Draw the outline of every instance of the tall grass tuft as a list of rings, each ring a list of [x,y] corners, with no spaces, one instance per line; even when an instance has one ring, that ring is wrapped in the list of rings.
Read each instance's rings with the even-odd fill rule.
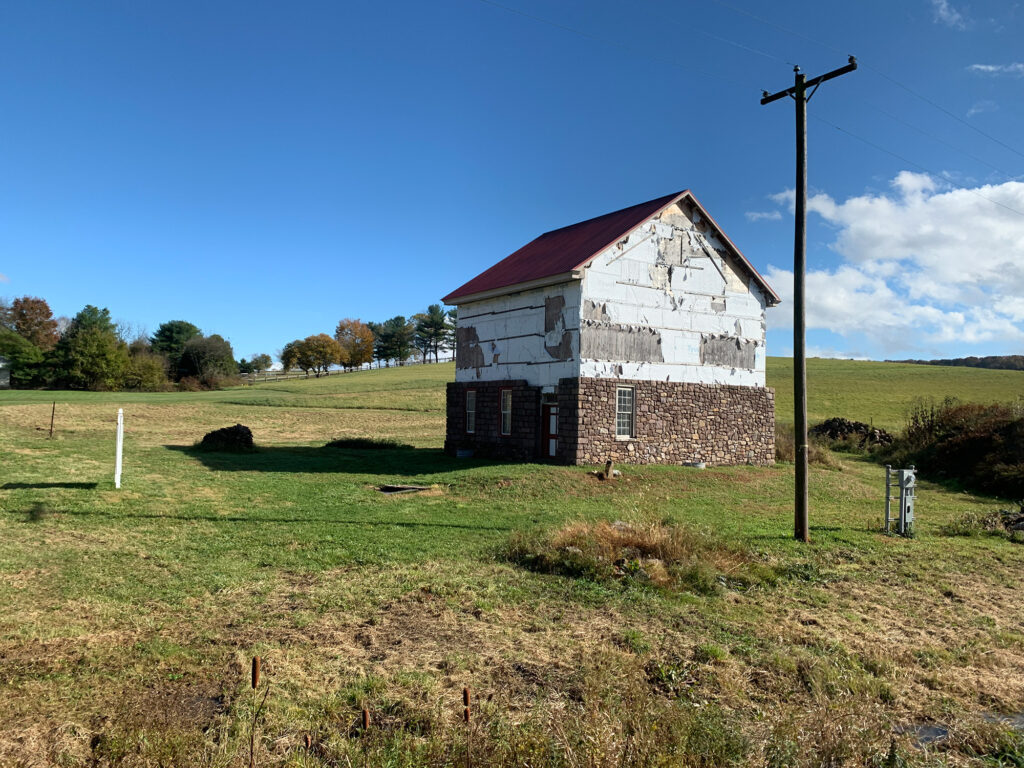
[[[572,522],[551,531],[514,532],[500,553],[502,558],[530,570],[596,581],[616,581],[689,591],[697,594],[715,595],[724,587],[745,588],[770,578],[770,573],[744,550],[726,544],[685,526],[669,522],[651,522],[631,524],[620,521],[582,522]]]
[[[796,446],[795,427],[790,424],[776,424],[775,431],[775,460],[781,462],[795,462]],[[830,449],[821,439],[809,435],[808,442],[808,463],[831,469],[840,469],[841,465]]]

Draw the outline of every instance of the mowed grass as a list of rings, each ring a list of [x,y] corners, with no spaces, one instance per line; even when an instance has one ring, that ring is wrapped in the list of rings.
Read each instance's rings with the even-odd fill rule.
[[[1024,395],[1024,372],[960,367],[840,360],[812,359],[807,364],[808,416],[810,423],[837,416],[868,423],[893,431],[902,427],[907,407],[917,399],[940,401],[947,397],[956,397],[966,401],[984,403],[1012,401]],[[791,358],[768,358],[767,384],[775,389],[777,418],[781,422],[791,422],[793,409],[793,371]]]
[[[260,732],[258,765],[465,765],[460,688],[469,684],[479,699],[476,747],[479,765],[819,765],[863,764],[888,757],[924,764],[1013,757],[985,718],[1024,712],[1024,618],[1019,595],[1024,547],[996,537],[945,537],[941,526],[998,503],[923,483],[918,500],[918,538],[905,540],[880,535],[882,478],[878,466],[844,457],[841,470],[812,471],[812,545],[791,542],[792,467],[750,468],[625,467],[622,482],[599,483],[582,468],[456,460],[443,457],[444,385],[454,370],[439,364],[209,392],[160,394],[4,392],[0,400],[0,765],[248,765],[248,659],[259,653],[272,688]],[[510,540],[596,521],[682,526],[700,536],[707,560],[694,559],[701,590],[534,573],[504,558]],[[921,394],[1004,401],[1020,393],[1018,373],[814,360],[809,365],[812,419],[839,415],[897,428],[907,403]],[[206,431],[238,422],[252,427],[259,449],[251,455],[207,454],[191,448]],[[126,413],[125,484],[118,492],[111,481],[116,408]],[[952,728],[941,754],[913,747],[913,727],[936,721]],[[340,437],[391,438],[412,447],[357,451],[323,447]],[[785,418],[785,360],[769,359],[769,375]],[[427,485],[425,493],[387,497],[374,490],[380,484]],[[376,725],[368,738],[354,727],[365,705]],[[55,439],[46,437],[53,400],[57,401]]]

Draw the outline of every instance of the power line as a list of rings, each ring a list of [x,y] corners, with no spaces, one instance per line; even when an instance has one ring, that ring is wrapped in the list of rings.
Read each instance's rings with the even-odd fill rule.
[[[984,137],[1023,158],[1024,153],[1014,147],[984,131],[975,125],[965,120],[953,112],[870,64],[858,59],[861,66],[902,89],[951,118],[969,128]],[[713,0],[718,4],[734,12],[748,17],[765,25],[815,44],[829,51],[845,54],[845,52],[833,45],[817,38],[811,37],[745,10],[723,0]]]
[[[985,165],[1001,174],[1006,178],[1011,180],[1015,177],[991,163],[907,121],[870,102],[859,99],[856,100],[884,115],[890,119],[927,137],[955,151],[959,152],[977,162]]]
[[[879,76],[899,87],[960,123],[970,128],[979,134],[1019,156],[1024,158],[1024,153],[982,130],[975,125],[965,120],[924,95],[918,93],[911,88],[874,67],[865,65],[869,69]]]
[[[932,176],[945,179],[943,175],[918,163],[837,125],[830,121],[812,114],[811,117],[879,151],[889,155],[922,171]],[[974,189],[954,184],[946,179],[955,189],[969,192],[986,201],[1020,216],[1024,217],[1024,212],[986,196]]]
[[[482,3],[499,8],[507,12],[574,34],[590,41],[612,46],[636,56],[641,56],[657,63],[675,67],[700,74],[704,76],[720,80],[746,89],[749,85],[719,74],[673,60],[651,55],[645,52],[611,39],[592,34],[546,18],[529,13],[493,0],[476,0]]]

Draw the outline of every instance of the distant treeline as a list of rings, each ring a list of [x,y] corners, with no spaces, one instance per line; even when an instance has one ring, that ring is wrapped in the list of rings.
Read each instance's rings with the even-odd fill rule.
[[[219,334],[206,334],[193,324],[182,320],[169,321],[161,324],[152,336],[112,319],[108,309],[87,305],[72,318],[55,318],[47,302],[39,297],[23,296],[12,301],[0,296],[0,366],[8,369],[10,386],[17,388],[35,388],[48,387],[64,389],[161,391],[175,388],[183,390],[213,389],[237,380],[240,364],[252,366],[254,362],[236,362],[231,344]],[[266,354],[254,356],[253,361],[264,367],[271,365],[271,358]]]
[[[885,361],[890,362],[929,365],[969,367],[1006,370],[1024,370],[1024,355],[1009,355],[1005,356],[995,356],[977,357],[973,356],[961,358],[932,360],[919,360],[911,359],[905,360]]]
[[[88,305],[72,318],[54,316],[46,299],[25,296],[11,300],[0,296],[0,369],[6,369],[11,387],[148,391],[213,389],[241,382],[239,374],[258,374],[272,367],[272,357],[265,352],[235,361],[231,344],[219,334],[208,334],[187,320],[164,321],[152,335],[139,328],[114,321],[108,309]],[[338,364],[349,370],[367,365],[402,365],[417,354],[424,363],[432,356],[435,362],[454,347],[455,310],[446,311],[438,303],[411,317],[397,316],[381,323],[345,318],[338,323],[333,337],[322,333],[288,342],[277,355],[285,371],[296,369],[319,376]]]

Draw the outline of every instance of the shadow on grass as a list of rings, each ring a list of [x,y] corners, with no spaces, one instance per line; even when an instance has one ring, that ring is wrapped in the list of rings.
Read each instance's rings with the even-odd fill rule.
[[[95,482],[56,482],[26,483],[11,482],[1,485],[0,489],[6,490],[27,489],[53,489],[57,488],[66,489],[74,489],[89,490],[94,489],[99,485]]]
[[[254,451],[237,453],[208,451],[194,446],[166,445],[167,449],[179,451],[199,461],[210,470],[221,471],[324,473],[339,473],[365,475],[418,476],[451,472],[499,463],[478,459],[456,459],[446,455],[439,449],[428,449],[400,446],[376,449],[358,449],[305,446],[257,446]]]
[[[17,510],[5,510],[11,514],[25,515],[25,522],[38,522],[52,516],[73,516],[91,518],[107,518],[123,520],[154,520],[221,523],[276,524],[328,524],[342,526],[424,529],[449,529],[508,532],[514,529],[509,525],[487,525],[464,523],[425,522],[400,520],[312,516],[295,516],[281,517],[255,514],[251,516],[212,514],[159,514],[130,512],[113,512],[106,510],[94,510],[51,509],[45,504],[37,503],[28,508]]]

